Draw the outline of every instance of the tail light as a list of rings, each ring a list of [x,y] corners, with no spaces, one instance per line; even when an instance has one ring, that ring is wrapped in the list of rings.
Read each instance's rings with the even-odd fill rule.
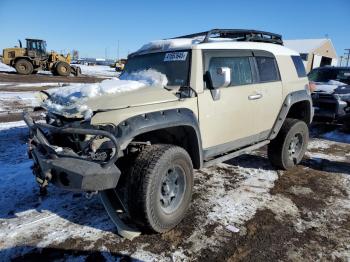
[[[313,93],[316,89],[316,84],[314,82],[310,81],[307,86],[310,92]]]

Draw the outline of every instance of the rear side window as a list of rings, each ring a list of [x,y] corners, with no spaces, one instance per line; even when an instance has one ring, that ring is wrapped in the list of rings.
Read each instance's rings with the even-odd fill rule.
[[[299,78],[306,77],[306,72],[304,64],[300,56],[291,56],[292,59],[297,72],[297,74]]]
[[[267,82],[278,81],[280,80],[279,73],[277,68],[277,64],[275,59],[271,57],[256,57],[256,61],[258,69],[260,80],[260,82]]]
[[[250,84],[253,82],[251,66],[250,65],[249,58],[247,57],[213,57],[210,59],[209,66],[209,71],[213,74],[216,72],[217,68],[223,67],[227,67],[231,69],[231,81],[230,86],[232,86]]]

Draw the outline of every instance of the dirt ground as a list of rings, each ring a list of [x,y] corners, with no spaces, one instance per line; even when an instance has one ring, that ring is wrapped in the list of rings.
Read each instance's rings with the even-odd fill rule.
[[[20,75],[14,72],[1,72],[0,70],[0,83],[4,82],[9,83],[36,83],[41,82],[52,83],[56,82],[65,83],[89,83],[100,82],[103,78],[91,76],[82,75],[77,77],[73,76],[66,77],[62,76],[55,76],[47,74],[40,74],[40,73],[32,75]],[[5,90],[0,90],[3,91]],[[23,90],[18,90],[21,91]]]
[[[120,238],[98,198],[86,199],[82,194],[63,191],[53,187],[49,187],[49,195],[44,198],[38,197],[38,189],[30,170],[31,162],[26,155],[27,130],[21,121],[12,126],[11,121],[21,120],[21,113],[0,116],[0,219],[0,261],[214,261],[350,261],[350,134],[345,134],[338,126],[313,125],[311,129],[311,138],[307,153],[301,164],[289,171],[278,171],[271,166],[266,156],[266,148],[258,150],[249,155],[245,155],[218,165],[195,172],[195,185],[192,204],[184,220],[176,228],[164,234],[144,234],[132,241]],[[25,81],[42,82],[57,81],[51,76],[35,75],[26,77]],[[11,74],[0,74],[0,82],[10,82]],[[96,78],[84,77],[85,82],[95,82]]]

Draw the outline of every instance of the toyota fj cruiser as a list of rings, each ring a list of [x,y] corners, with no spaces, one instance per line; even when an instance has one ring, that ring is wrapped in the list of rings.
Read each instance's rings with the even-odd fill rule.
[[[29,154],[34,160],[33,171],[42,189],[50,182],[62,188],[74,191],[99,192],[104,206],[122,236],[133,238],[138,231],[130,226],[130,222],[139,229],[163,232],[170,230],[182,220],[190,204],[193,184],[193,170],[207,167],[267,145],[269,159],[274,166],[281,169],[290,169],[300,162],[306,150],[309,137],[308,126],[311,122],[313,114],[309,83],[299,54],[284,47],[280,35],[254,30],[215,30],[152,42],[129,56],[123,74],[153,69],[167,76],[167,86],[149,87],[122,93],[98,96],[86,101],[86,105],[92,112],[85,116],[71,106],[66,110],[47,110],[46,122],[34,122],[27,113],[23,116],[30,130]]]

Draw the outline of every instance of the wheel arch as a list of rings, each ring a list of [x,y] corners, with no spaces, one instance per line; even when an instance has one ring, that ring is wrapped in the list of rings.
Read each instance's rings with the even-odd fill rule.
[[[312,100],[310,95],[307,90],[299,90],[288,94],[283,103],[280,111],[272,129],[269,135],[268,139],[271,140],[275,138],[280,130],[286,118],[291,118],[298,119],[305,122],[307,125],[311,124],[314,112],[313,111]]]
[[[152,143],[165,143],[177,145],[183,147],[189,154],[192,160],[194,168],[198,169],[201,168],[203,162],[202,143],[197,118],[191,109],[184,108],[179,108],[177,109],[173,109],[148,113],[132,117],[119,124],[116,128],[116,137],[120,145],[121,150],[123,150],[133,141],[144,142],[149,141]]]
[[[11,61],[11,65],[14,66],[15,66],[16,62],[21,59],[24,59],[29,61],[33,66],[34,67],[33,59],[27,56],[20,56],[15,58]]]

